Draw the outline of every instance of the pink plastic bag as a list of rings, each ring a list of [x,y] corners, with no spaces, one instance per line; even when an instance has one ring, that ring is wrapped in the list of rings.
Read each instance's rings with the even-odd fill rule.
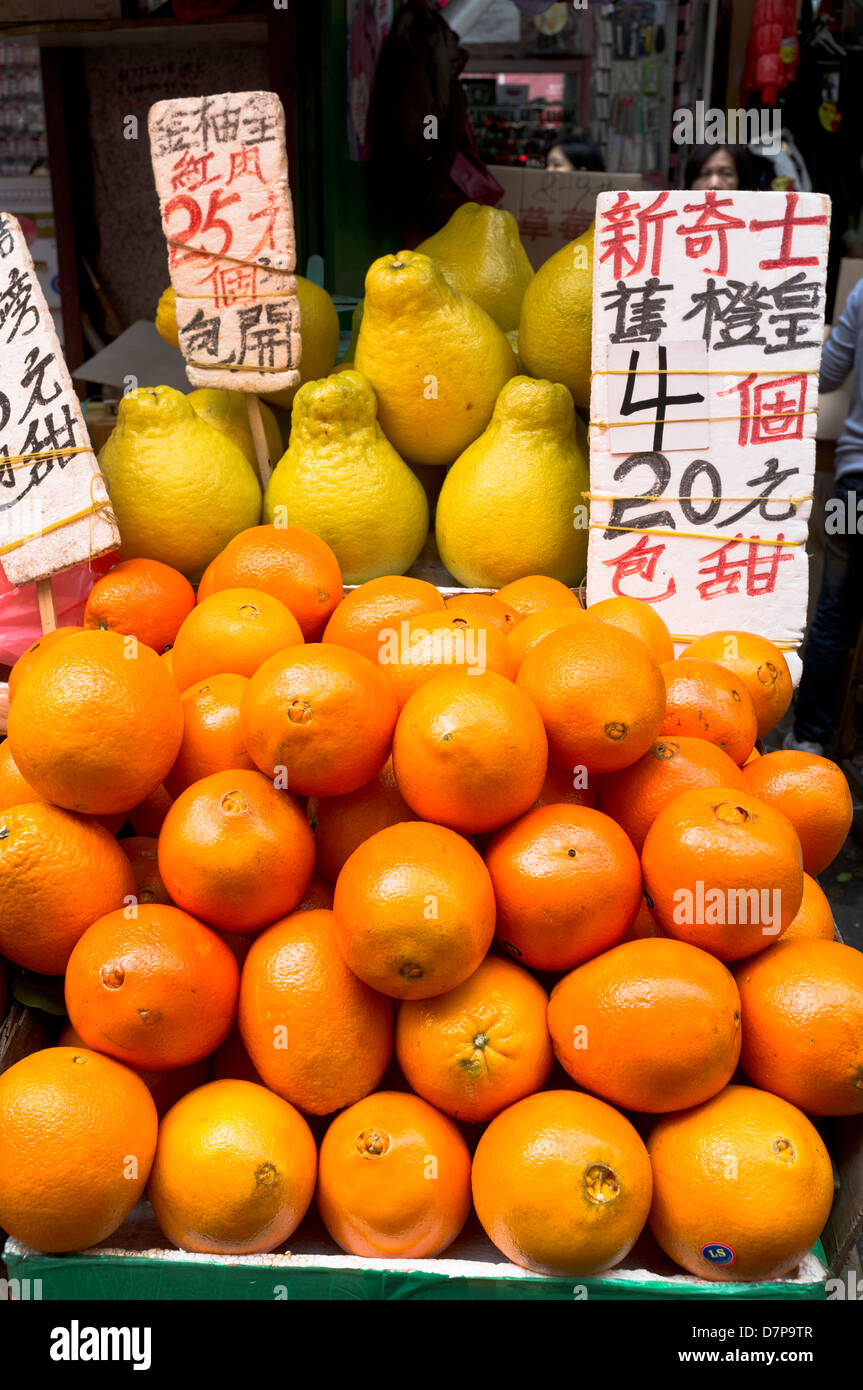
[[[10,585],[0,569],[0,664],[11,666],[18,658],[41,634],[35,582],[16,589]],[[86,599],[100,573],[94,572],[86,562],[54,576],[52,581],[58,626],[80,625]]]

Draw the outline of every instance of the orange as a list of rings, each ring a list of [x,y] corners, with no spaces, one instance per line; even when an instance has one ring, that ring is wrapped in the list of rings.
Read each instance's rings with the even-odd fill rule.
[[[24,802],[47,802],[48,798],[40,795],[35,789],[28,784],[21,774],[14,761],[8,739],[0,745],[0,810],[19,805]]]
[[[126,837],[118,841],[119,846],[131,864],[136,882],[136,896],[139,904],[156,903],[170,906],[171,900],[160,874],[158,866],[158,842],[155,837],[145,836]]]
[[[355,791],[376,776],[388,758],[397,712],[395,697],[384,674],[366,658],[347,648],[318,643],[290,648],[267,660],[251,680],[241,702],[241,726],[246,748],[258,768],[272,778],[284,773],[291,790],[301,795],[332,796]]]
[[[603,779],[600,796],[601,809],[619,823],[629,836],[637,851],[641,852],[647,832],[660,810],[682,791],[694,788],[722,786],[746,790],[747,784],[741,770],[721,748],[703,738],[663,736],[655,740],[643,757],[629,767],[608,775]]]
[[[638,914],[630,927],[621,940],[620,944],[627,942],[659,937],[663,936],[643,896]]]
[[[586,772],[573,773],[549,762],[546,774],[536,805],[540,806],[565,803],[590,807],[598,809],[599,789],[602,780],[598,774],[593,777],[588,786]]]
[[[519,623],[522,615],[494,595],[479,593],[465,592],[452,595],[444,600],[445,606],[449,611],[467,616],[477,616],[490,622],[507,636]]]
[[[623,1109],[654,1113],[688,1108],[710,1098],[729,1082],[737,1066],[741,1046],[740,997],[731,972],[714,957],[686,943],[654,937],[622,944],[583,964],[554,986],[548,1009],[548,1022],[557,1058],[578,1086]]]
[[[162,825],[173,800],[162,783],[144,799],[140,804],[129,811],[127,817],[137,836],[158,836]]]
[[[753,748],[758,730],[755,706],[748,688],[743,679],[714,662],[687,657],[664,663],[661,669],[666,687],[666,710],[660,733],[672,737],[687,736],[704,739],[721,747],[738,766],[745,762]]]
[[[451,991],[432,999],[403,1001],[399,1008],[396,1029],[396,1056],[411,1089],[438,1108],[460,1121],[486,1121],[517,1100],[542,1088],[554,1061],[546,1021],[547,995],[531,974],[509,961],[489,956],[467,980]]]
[[[344,596],[329,620],[323,634],[322,641],[351,648],[373,662],[377,661],[380,630],[398,626],[401,621],[415,615],[437,609],[444,610],[444,600],[437,588],[429,582],[405,576],[386,576],[370,580]]]
[[[801,939],[815,939],[833,941],[835,934],[835,926],[831,907],[828,899],[816,880],[804,871],[803,880],[803,894],[799,910],[781,938],[781,943]]]
[[[496,934],[504,949],[526,965],[539,970],[566,970],[617,944],[636,918],[641,900],[641,875],[638,857],[625,834],[611,819],[599,811],[575,805],[552,805],[532,810],[494,836],[485,854],[497,904]]]
[[[364,1257],[425,1258],[442,1253],[458,1235],[470,1211],[470,1155],[465,1142],[453,1121],[416,1096],[387,1090],[365,1097],[334,1118],[320,1147],[317,1199],[318,1210],[332,1238],[347,1252]]]
[[[279,600],[264,592],[248,588],[227,588],[201,600],[179,629],[172,650],[172,672],[177,685],[181,691],[214,675],[226,672],[249,677],[270,657],[283,649],[303,642],[302,633],[295,617]]]
[[[618,627],[643,641],[651,651],[658,663],[662,664],[674,660],[674,646],[667,626],[653,605],[627,596],[608,597],[589,606],[587,613],[592,619]]]
[[[46,803],[36,802],[17,805],[0,812],[0,953],[16,964],[41,974],[58,975],[63,972],[75,943],[97,917],[135,901],[136,879],[131,865],[111,833],[93,820],[67,812]]]
[[[553,632],[565,627],[578,626],[589,619],[588,612],[577,605],[541,609],[524,616],[515,631],[511,634],[510,649],[515,665],[516,672],[520,667],[526,654]]]
[[[793,694],[793,684],[789,668],[781,649],[768,639],[758,634],[733,630],[715,632],[703,635],[686,647],[683,656],[714,661],[729,670],[747,685],[755,705],[757,717],[757,737],[762,738],[776,725],[789,708]]]
[[[328,1115],[374,1090],[383,1076],[392,1054],[392,1007],[390,1000],[370,989],[348,969],[337,947],[332,912],[322,910],[297,912],[270,927],[253,943],[242,972],[238,1025],[250,1059],[266,1085],[305,1112]]]
[[[321,908],[332,909],[334,894],[333,886],[316,872],[312,876],[303,898],[296,910],[303,911]]]
[[[314,1196],[317,1162],[315,1143],[306,1121],[292,1106],[263,1087],[244,1080],[220,1080],[201,1087],[179,1100],[162,1121],[147,1192],[158,1224],[172,1244],[186,1250],[207,1254],[237,1255],[270,1252],[290,1237],[301,1221]]]
[[[159,1120],[179,1098],[209,1080],[210,1061],[208,1057],[190,1065],[165,1071],[130,1069],[141,1078],[152,1096]],[[67,1024],[60,1034],[57,1045],[74,1047],[80,1050],[86,1046],[71,1024]]]
[[[478,967],[490,946],[494,931],[495,901],[489,874],[477,851],[453,830],[423,822],[403,822],[377,832],[357,848],[345,863],[336,883],[334,903],[335,930],[338,947],[351,970],[373,988],[397,998],[423,999],[442,994],[460,984]]]
[[[517,685],[534,699],[547,729],[550,760],[566,767],[584,766],[589,773],[613,771],[631,764],[644,754],[660,732],[665,704],[665,689],[659,665],[643,642],[620,629],[589,621],[553,632],[528,652],[517,674]]]
[[[172,644],[182,623],[195,606],[195,592],[188,580],[179,571],[157,560],[142,558],[133,558],[118,563],[106,574],[97,580],[87,599],[83,617],[84,628],[110,630],[125,635],[132,635],[159,653]]]
[[[304,814],[291,794],[279,790],[257,771],[231,770],[205,777],[181,793],[168,812],[159,837],[158,863],[167,891],[178,906],[220,929],[241,932],[258,930],[296,907],[306,890],[314,868],[314,840]]]
[[[350,854],[371,835],[392,824],[417,818],[402,796],[397,785],[390,758],[371,781],[354,791],[341,796],[309,798],[307,813],[315,833],[317,871],[333,883]],[[322,903],[318,906],[332,906],[332,898],[329,903]]]
[[[325,542],[308,531],[292,526],[282,528],[266,524],[245,530],[231,540],[207,568],[198,587],[199,601],[220,590],[238,587],[249,587],[268,593],[283,603],[295,617],[307,642],[319,640],[330,617],[343,597],[342,578],[336,555]]]
[[[799,840],[789,821],[779,812],[749,793],[733,788],[704,788],[683,792],[660,811],[647,834],[641,856],[647,902],[663,933],[702,948],[724,961],[738,960],[774,944],[795,917],[803,896],[803,871]]]
[[[494,596],[523,616],[544,609],[564,605],[582,607],[578,599],[571,589],[559,581],[544,575],[532,575],[513,581],[499,589]]]
[[[144,1192],[155,1150],[158,1124],[155,1105],[143,1081],[133,1071],[98,1053],[76,1047],[50,1047],[24,1057],[0,1075],[0,1226],[14,1238],[47,1253],[83,1250],[110,1236],[123,1222]]]
[[[813,1125],[798,1109],[777,1097],[747,1086],[730,1085],[700,1106],[659,1119],[647,1142],[653,1171],[654,1193],[649,1222],[653,1235],[667,1255],[689,1273],[711,1281],[772,1280],[790,1272],[807,1254],[824,1228],[833,1200],[833,1173],[827,1150]]]
[[[393,739],[393,766],[398,786],[408,805],[423,819],[443,824],[466,834],[495,830],[522,814],[533,805],[543,785],[548,761],[548,744],[542,721],[532,699],[502,676],[490,671],[480,675],[449,672],[435,676],[411,695],[400,712]]]
[[[863,955],[855,948],[831,941],[797,939],[744,963],[737,972],[742,1008],[744,1043],[741,1062],[754,1084],[772,1092],[814,1115],[855,1115],[863,1112]]]
[[[254,770],[254,764],[245,749],[240,724],[240,702],[248,683],[247,677],[231,673],[219,673],[191,686],[181,696],[184,721],[183,739],[175,763],[165,779],[166,790],[174,798],[194,782],[213,773],[233,769]]]
[[[79,634],[72,640],[59,642],[35,659],[19,685],[9,711],[8,736],[12,756],[25,780],[50,801],[67,809],[95,813],[124,812],[137,805],[159,785],[175,760],[182,738],[183,719],[178,690],[162,660],[146,645],[112,632],[93,631]]]
[[[755,746],[741,767],[745,767],[759,758],[763,755]]]
[[[174,906],[142,905],[131,920],[121,909],[101,917],[86,930],[73,951],[66,970],[65,995],[70,1022],[86,1044],[136,1068],[160,1070],[189,1066],[210,1054],[226,1037],[235,1015],[239,985],[239,968],[230,950],[215,932]]]
[[[161,653],[161,659],[165,664],[173,679],[173,651],[171,647]]]
[[[12,667],[8,679],[8,690],[10,701],[14,698],[19,683],[36,659],[65,638],[84,632],[84,626],[74,626],[57,627],[52,632],[44,633],[28,646]]]
[[[515,670],[507,637],[489,620],[469,613],[443,609],[412,616],[381,630],[377,664],[391,683],[400,709],[412,693],[433,677],[446,671],[460,671],[478,675],[490,670],[510,679]]]
[[[644,1227],[651,1201],[651,1167],[644,1144],[630,1122],[604,1101],[571,1091],[551,1090],[522,1099],[492,1120],[481,1137],[473,1160],[472,1185],[475,1210],[489,1238],[508,1259],[523,1267],[543,1274],[580,1277],[611,1268],[626,1256]]]
[[[778,810],[790,820],[800,839],[805,870],[812,875],[818,874],[830,864],[839,852],[850,830],[853,816],[852,799],[846,778],[838,765],[830,759],[799,751],[781,750],[765,755],[745,769],[744,775],[752,793]]]

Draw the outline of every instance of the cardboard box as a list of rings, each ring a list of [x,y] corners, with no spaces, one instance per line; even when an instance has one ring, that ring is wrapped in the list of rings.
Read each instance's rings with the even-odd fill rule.
[[[595,200],[599,192],[622,189],[639,189],[643,186],[641,173],[599,173],[583,171],[563,172],[491,165],[490,172],[504,188],[504,195],[497,206],[512,213],[518,221],[522,243],[535,270],[554,253],[583,233],[594,219]]]

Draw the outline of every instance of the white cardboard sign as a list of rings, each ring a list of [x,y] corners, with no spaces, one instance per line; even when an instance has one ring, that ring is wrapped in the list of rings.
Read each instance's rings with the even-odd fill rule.
[[[818,371],[821,353],[830,211],[829,198],[818,194],[700,190],[603,193],[597,199],[594,276],[590,450],[591,496],[587,583],[588,604],[618,594],[654,603],[679,645],[695,635],[723,628],[757,631],[789,649],[799,646],[805,626],[808,590],[807,535],[814,479]]]
[[[0,563],[7,581],[16,586],[43,579],[119,547],[121,539],[83,419],[82,412],[21,227],[12,215],[0,212]]]
[[[169,269],[175,293],[180,346],[185,357],[187,375],[192,385],[263,393],[294,386],[299,382],[300,318],[295,279],[296,249],[285,140],[284,111],[275,93],[242,92],[159,101],[149,111],[149,127],[153,168],[169,255]]]

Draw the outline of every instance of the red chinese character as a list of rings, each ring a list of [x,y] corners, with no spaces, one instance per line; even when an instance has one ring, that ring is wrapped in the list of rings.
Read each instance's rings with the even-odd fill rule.
[[[519,218],[519,229],[522,236],[535,239],[539,236],[550,236],[549,209],[533,206],[527,206],[521,210]]]
[[[617,203],[604,214],[603,232],[609,232],[602,244],[603,252],[600,257],[601,263],[613,257],[613,278],[616,280],[638,274],[644,266],[652,242],[650,274],[656,277],[660,273],[664,219],[675,215],[673,210],[658,212],[668,197],[668,192],[661,192],[648,207],[642,207],[636,200],[631,200],[628,193],[621,191],[618,195]],[[629,244],[637,239],[637,251],[633,251]]]
[[[228,267],[216,266],[209,275],[199,282],[203,285],[212,282],[214,304],[216,308],[226,306],[237,300],[254,299],[257,281],[257,268],[237,265]]]
[[[566,241],[576,240],[588,227],[592,219],[590,215],[578,208],[570,208],[563,213],[560,224],[560,231]]]
[[[771,545],[765,548],[769,553],[759,555],[759,537],[746,542],[739,535],[701,558],[700,562],[716,561],[700,569],[699,573],[709,577],[696,587],[704,600],[739,593],[741,576],[745,576],[745,594],[750,597],[773,593],[776,583],[778,568],[781,563],[792,560],[791,554],[786,552],[781,545]],[[740,541],[744,556],[732,560],[729,554]],[[784,533],[779,533],[776,539],[780,542],[784,540]]]
[[[759,267],[763,269],[785,268],[793,266],[818,265],[818,256],[791,256],[791,250],[794,226],[825,225],[828,220],[825,214],[817,216],[796,218],[794,216],[799,196],[799,193],[786,193],[786,208],[784,217],[777,220],[752,219],[749,225],[751,230],[758,231],[776,227],[782,229],[781,245],[778,257],[774,259],[766,259],[759,262]]]
[[[746,229],[745,220],[721,211],[720,207],[732,205],[734,201],[729,197],[720,199],[717,189],[705,190],[703,203],[689,203],[684,206],[684,213],[694,212],[699,214],[695,222],[687,227],[680,225],[676,228],[677,234],[685,236],[685,249],[687,258],[696,259],[707,254],[715,237],[718,250],[718,264],[713,271],[702,267],[705,274],[727,275],[728,262],[727,233],[733,229]]]
[[[757,374],[753,373],[728,390],[718,392],[717,395],[730,395],[736,392],[741,394],[738,446],[802,439],[805,410],[807,378],[805,374],[798,374],[784,378],[760,383],[752,389]]]
[[[260,151],[258,146],[251,146],[232,151],[230,155],[230,169],[226,184],[231,184],[235,179],[247,174],[251,174],[263,184],[266,182],[261,171],[260,160]]]
[[[279,199],[273,189],[268,189],[266,203],[256,211],[249,214],[248,221],[258,220],[263,218],[267,219],[265,229],[259,242],[250,253],[250,257],[254,258],[259,252],[265,248],[274,252],[278,251],[273,235],[273,230],[280,211]]]
[[[214,151],[194,158],[187,149],[173,167],[171,179],[172,189],[176,192],[180,187],[193,192],[209,182],[214,182],[217,176],[208,177],[208,163],[214,156]]]
[[[626,594],[622,588],[622,582],[628,575],[638,575],[648,583],[653,583],[657,564],[664,553],[665,547],[664,543],[650,543],[650,538],[643,534],[636,543],[617,557],[602,561],[604,565],[615,568],[611,586],[615,596],[636,597],[648,602],[655,603],[672,596],[676,591],[676,585],[673,576],[664,592],[655,594]]]

